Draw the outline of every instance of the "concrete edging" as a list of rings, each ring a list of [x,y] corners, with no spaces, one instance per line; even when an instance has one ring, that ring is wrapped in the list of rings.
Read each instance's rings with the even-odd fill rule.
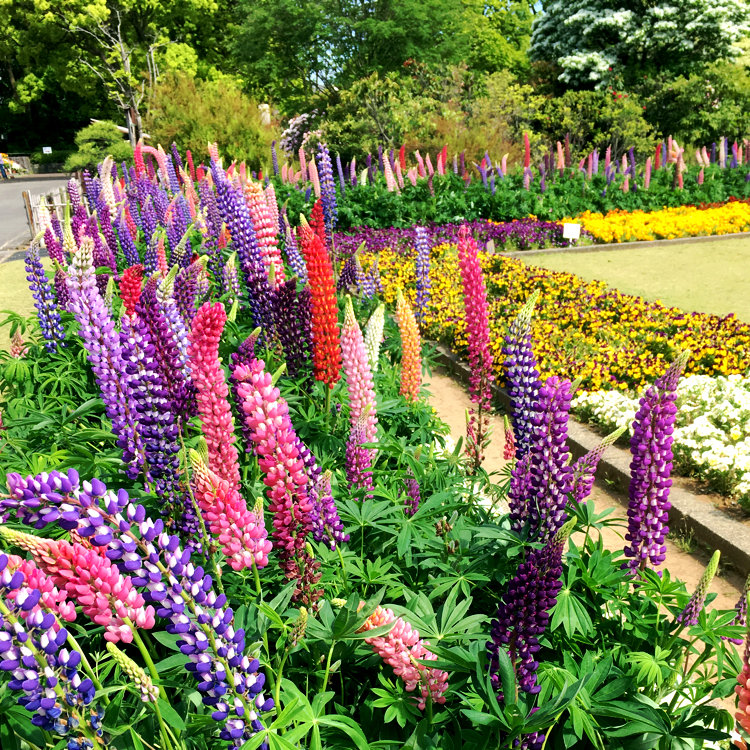
[[[746,237],[750,237],[750,232],[741,232],[729,234],[691,237],[664,240],[657,240],[637,241],[596,245],[577,247],[536,249],[524,251],[512,251],[495,253],[503,257],[519,258],[545,254],[580,254],[585,253],[621,251],[652,246],[666,246],[682,244],[709,242]]]
[[[697,499],[692,491],[679,485],[679,478],[673,485],[670,492],[670,525],[691,531],[698,542],[712,549],[719,549],[723,559],[735,566],[743,575],[750,572],[750,529],[745,525],[728,517],[724,513]],[[613,483],[618,490],[627,496],[630,480],[630,451],[615,445],[608,447],[597,469],[596,482],[601,484],[606,480]],[[587,426],[571,417],[569,423],[568,444],[575,459],[595,448],[603,438]],[[436,349],[438,364],[446,368],[450,374],[464,385],[469,383],[470,367],[443,345],[432,342]],[[510,400],[505,390],[493,384],[493,396],[506,410],[510,410]]]

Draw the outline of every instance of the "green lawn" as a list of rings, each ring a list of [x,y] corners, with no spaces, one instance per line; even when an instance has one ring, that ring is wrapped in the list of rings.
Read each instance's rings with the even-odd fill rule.
[[[2,311],[11,311],[27,316],[34,314],[34,301],[28,286],[24,262],[23,260],[0,263],[0,323],[7,317]],[[2,326],[0,330],[0,349],[7,349],[9,344],[9,326]],[[50,262],[46,257],[43,261],[46,269],[50,268]]]
[[[697,311],[725,315],[732,313],[750,324],[750,238],[736,238],[710,242],[679,244],[587,253],[536,255],[523,258],[527,264],[540,266],[553,270],[570,272],[588,280],[601,280],[623,292],[662,302],[689,311]]]

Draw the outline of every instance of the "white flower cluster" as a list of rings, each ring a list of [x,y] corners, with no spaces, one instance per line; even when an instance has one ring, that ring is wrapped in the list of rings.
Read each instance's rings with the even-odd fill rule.
[[[746,507],[750,508],[750,378],[737,375],[711,377],[692,374],[682,379],[677,390],[678,415],[674,436],[673,451],[678,469],[705,480],[718,492],[735,497]],[[573,401],[572,408],[578,416],[609,431],[625,426],[632,430],[632,423],[638,408],[639,398],[618,392],[599,391],[579,393]]]

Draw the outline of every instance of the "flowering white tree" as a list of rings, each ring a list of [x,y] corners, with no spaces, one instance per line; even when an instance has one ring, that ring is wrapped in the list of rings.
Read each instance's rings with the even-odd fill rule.
[[[745,0],[675,0],[664,2],[656,0],[553,0],[545,4],[544,12],[534,17],[530,53],[532,60],[552,62],[561,68],[560,80],[576,87],[601,88],[616,74],[672,73],[676,75],[690,73],[705,63],[732,58],[741,52],[736,43],[750,32],[750,9]]]

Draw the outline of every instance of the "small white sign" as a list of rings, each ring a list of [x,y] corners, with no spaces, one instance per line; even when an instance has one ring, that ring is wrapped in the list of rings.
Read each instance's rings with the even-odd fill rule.
[[[43,148],[42,146],[42,153],[45,154],[51,154],[52,152],[52,148],[48,146],[44,146]]]
[[[578,240],[580,237],[581,225],[577,223],[563,223],[563,238],[571,240]]]

